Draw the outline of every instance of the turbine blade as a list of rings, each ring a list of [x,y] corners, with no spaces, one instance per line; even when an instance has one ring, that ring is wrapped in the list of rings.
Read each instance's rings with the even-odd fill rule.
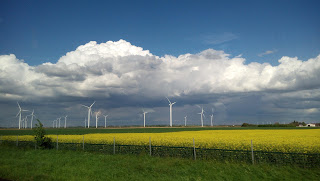
[[[172,103],[173,106],[176,102],[173,102],[175,103]]]
[[[19,111],[16,116],[17,117],[21,112],[22,111]]]
[[[170,99],[169,101],[168,97],[166,97],[170,104],[171,104]]]
[[[94,105],[96,101],[94,101],[90,107],[90,108]]]
[[[21,109],[21,108],[18,102],[17,103],[18,104],[20,111]]]
[[[88,108],[90,107],[80,104],[84,107]]]

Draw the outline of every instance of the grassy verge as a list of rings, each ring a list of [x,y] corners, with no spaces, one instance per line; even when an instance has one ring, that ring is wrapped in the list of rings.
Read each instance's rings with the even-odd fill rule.
[[[319,169],[307,169],[285,166],[282,167],[270,165],[257,165],[230,163],[226,163],[209,161],[197,161],[186,159],[150,157],[146,155],[141,155],[137,156],[131,155],[107,155],[95,153],[67,151],[47,150],[35,150],[21,149],[6,147],[0,147],[0,178],[15,180],[318,180],[320,176]]]
[[[319,127],[312,128],[308,128],[286,127],[206,127],[202,128],[198,127],[189,127],[169,128],[165,127],[159,128],[132,128],[128,127],[128,128],[111,128],[106,129],[102,128],[97,128],[99,129],[93,128],[88,129],[80,128],[66,128],[68,129],[60,128],[61,129],[46,128],[46,134],[52,134],[59,135],[63,134],[74,135],[79,135],[93,133],[158,133],[169,132],[190,131],[213,130],[251,130],[264,129],[262,130],[269,129],[277,129],[275,130],[284,129],[320,129]],[[0,135],[32,135],[33,131],[30,129],[16,130],[18,129],[0,129]]]

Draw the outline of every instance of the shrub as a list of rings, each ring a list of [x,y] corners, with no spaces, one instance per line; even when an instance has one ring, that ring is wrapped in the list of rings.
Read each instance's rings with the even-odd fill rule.
[[[247,123],[243,123],[241,127],[256,127],[257,125]]]
[[[48,137],[45,136],[45,134],[46,134],[42,124],[39,119],[37,119],[38,123],[34,129],[33,128],[36,143],[37,147],[41,149],[49,149],[53,148],[52,144],[52,140]]]

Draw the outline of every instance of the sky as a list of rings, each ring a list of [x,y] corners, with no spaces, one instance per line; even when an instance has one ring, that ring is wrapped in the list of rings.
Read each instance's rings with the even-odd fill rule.
[[[320,122],[320,22],[319,1],[306,0],[256,1],[96,1],[4,1],[0,3],[0,127],[18,127],[18,101],[23,109],[34,110],[38,118],[47,126],[52,126],[52,121],[68,114],[68,126],[83,126],[88,110],[81,105],[90,105],[96,101],[92,108],[93,113],[108,114],[107,124],[112,126],[143,125],[142,108],[149,112],[146,117],[148,125],[169,125],[169,106],[166,96],[173,102],[177,102],[173,107],[173,125],[184,125],[184,117],[188,116],[187,125],[200,125],[200,107],[205,109],[205,125],[210,125],[210,115],[214,114],[214,125],[232,125],[246,123],[262,124],[278,122],[287,123],[293,121]],[[100,127],[105,124],[102,116],[99,120]],[[24,117],[31,112],[22,112]]]

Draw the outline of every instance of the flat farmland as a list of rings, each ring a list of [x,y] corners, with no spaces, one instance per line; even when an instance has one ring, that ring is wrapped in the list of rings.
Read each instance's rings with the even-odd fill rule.
[[[254,129],[232,128],[143,128],[128,128],[124,129],[47,129],[48,136],[55,140],[59,134],[59,143],[81,143],[83,142],[93,144],[113,144],[114,138],[117,144],[128,145],[148,145],[150,140],[151,140],[153,146],[191,147],[193,147],[193,138],[195,141],[195,147],[200,148],[226,149],[231,150],[250,150],[251,146],[251,139],[253,143],[255,151],[281,152],[286,153],[320,153],[320,129],[291,129],[287,128],[283,129]],[[16,135],[20,135],[19,138],[20,141],[33,141],[32,130],[1,130],[0,134],[3,140],[9,140],[13,141],[17,139]]]

